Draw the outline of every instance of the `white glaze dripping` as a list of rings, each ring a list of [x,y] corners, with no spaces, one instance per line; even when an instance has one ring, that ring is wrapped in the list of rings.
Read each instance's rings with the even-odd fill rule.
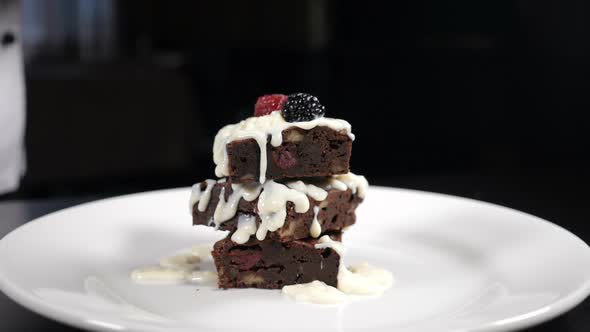
[[[341,242],[335,241],[331,239],[328,235],[325,235],[321,237],[315,245],[316,250],[317,249],[321,249],[330,248],[337,252],[341,258],[345,255],[346,249]]]
[[[286,216],[286,205],[288,201],[294,202],[297,214],[307,212],[309,208],[308,196],[318,202],[325,200],[328,195],[328,190],[334,189],[343,191],[349,189],[355,194],[363,198],[366,194],[368,183],[364,177],[351,173],[341,175],[336,175],[317,183],[311,184],[300,181],[294,181],[282,184],[270,180],[261,185],[257,183],[247,184],[232,184],[232,194],[225,200],[225,188],[221,189],[218,202],[211,223],[218,228],[224,222],[231,219],[236,215],[240,199],[251,201],[258,199],[258,208],[262,222],[256,233],[257,238],[261,240],[265,238],[268,231],[274,231],[283,226]],[[205,211],[210,200],[211,191],[215,184],[215,180],[206,180],[207,186],[205,190],[201,192],[199,183],[193,187],[190,201],[192,205],[198,203],[198,211]],[[317,218],[318,211],[314,210],[314,219],[310,228],[310,236],[317,237],[321,232],[321,227]]]
[[[329,193],[325,190],[315,185],[311,184],[307,184],[300,180],[296,181],[288,182],[286,184],[289,188],[294,189],[307,195],[313,199],[317,201],[324,201]]]
[[[337,131],[344,131],[354,141],[354,136],[351,131],[351,125],[345,120],[322,117],[310,121],[300,122],[289,122],[285,121],[280,112],[272,112],[271,114],[258,117],[250,117],[236,124],[228,125],[219,130],[214,140],[213,153],[213,158],[216,165],[215,172],[218,177],[229,176],[228,158],[226,145],[233,141],[251,138],[255,139],[260,149],[260,170],[259,183],[264,183],[266,179],[267,159],[266,146],[269,135],[271,145],[276,147],[282,144],[282,131],[291,127],[297,127],[305,130],[309,130],[318,126],[328,127]]]
[[[345,174],[335,175],[327,180],[327,189],[333,188],[339,190],[343,191],[349,189],[353,192],[352,193],[357,195],[361,198],[365,198],[366,193],[369,185],[368,182],[364,176],[358,175],[351,172]]]
[[[292,202],[295,207],[295,212],[300,213],[307,212],[310,206],[308,197],[303,193],[294,189],[289,188],[282,184],[270,180],[264,183],[262,192],[259,197],[257,205],[261,223],[256,233],[257,240],[264,240],[268,231],[274,232],[284,225],[287,211],[287,202]]]
[[[218,203],[215,210],[213,218],[213,222],[217,228],[224,222],[234,217],[237,211],[239,202],[242,198],[247,201],[252,201],[261,196],[260,193],[262,186],[258,184],[232,184],[232,194],[228,198],[226,202],[225,197],[225,187],[221,189]]]
[[[346,250],[342,243],[337,241],[332,240],[329,236],[325,235],[320,238],[315,246],[317,248],[331,248],[339,254],[340,258],[340,262],[338,276],[338,289],[347,294],[362,295],[377,295],[381,293],[392,286],[393,282],[393,277],[391,272],[372,266],[367,263],[362,263],[358,265],[347,268],[343,258],[345,256]]]
[[[318,205],[313,208],[314,213],[314,217],[310,228],[310,236],[314,238],[317,238],[321,233],[321,226],[317,218],[318,218],[318,214],[320,209]]]
[[[315,247],[319,249],[326,248],[331,248],[337,252],[340,256],[340,262],[338,276],[338,289],[316,280],[310,283],[283,287],[282,292],[297,302],[303,302],[319,304],[337,304],[344,303],[352,299],[349,295],[378,295],[382,293],[393,285],[393,277],[391,272],[381,268],[375,267],[367,263],[362,263],[357,265],[346,267],[343,261],[345,250],[341,243],[333,240],[324,234],[318,241]]]
[[[193,214],[192,213],[194,205],[198,202],[198,211],[202,212],[206,210],[210,200],[211,192],[216,182],[216,180],[208,179],[203,182],[206,182],[206,187],[204,191],[201,191],[201,183],[198,183],[192,186],[191,191],[191,195],[189,201],[189,213]]]
[[[234,242],[238,244],[244,244],[249,240],[250,236],[256,234],[256,216],[247,214],[240,214],[238,218],[237,227],[236,231],[232,234],[231,239]]]

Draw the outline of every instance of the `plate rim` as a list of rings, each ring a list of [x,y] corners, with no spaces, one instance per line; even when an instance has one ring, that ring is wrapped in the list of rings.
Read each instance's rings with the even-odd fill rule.
[[[0,291],[17,304],[33,312],[51,320],[84,329],[99,331],[163,331],[155,325],[145,325],[140,323],[130,322],[124,327],[114,323],[102,322],[98,319],[93,320],[70,311],[55,307],[13,284],[5,275],[0,264]],[[523,314],[482,325],[467,331],[482,331],[497,332],[530,327],[549,321],[574,308],[590,296],[590,273],[581,286],[568,294],[545,306]],[[526,212],[498,204],[472,198],[449,194],[405,188],[371,185],[369,190],[406,192],[418,195],[424,195],[478,204],[515,213],[531,219],[529,222],[539,222],[551,227],[560,232],[564,232],[572,241],[576,241],[583,246],[585,250],[590,251],[590,246],[574,233],[565,228],[550,221]],[[139,192],[109,197],[81,203],[51,212],[35,218],[19,226],[0,238],[0,255],[9,238],[17,233],[22,232],[56,214],[66,213],[73,210],[106,203],[110,201],[134,198],[145,196],[185,191],[189,191],[191,187],[178,187],[172,188]],[[180,327],[166,327],[167,330],[184,331],[188,329]],[[215,330],[208,328],[203,328],[202,331]],[[380,330],[378,327],[369,330]]]

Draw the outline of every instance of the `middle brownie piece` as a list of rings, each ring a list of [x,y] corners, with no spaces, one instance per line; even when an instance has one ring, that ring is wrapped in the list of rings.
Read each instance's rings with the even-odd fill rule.
[[[355,209],[364,200],[350,189],[344,190],[329,188],[325,200],[317,201],[308,195],[309,209],[302,213],[297,213],[292,202],[286,204],[286,215],[284,225],[275,231],[267,233],[266,237],[273,240],[278,240],[283,242],[306,238],[313,237],[318,237],[325,233],[340,232],[346,227],[353,225],[356,220]],[[198,203],[192,206],[193,225],[200,225],[215,226],[212,221],[223,189],[224,201],[228,201],[233,192],[231,184],[227,182],[208,184],[204,182],[197,185],[201,191],[206,191],[209,184],[210,198],[205,208],[200,211]],[[238,201],[237,211],[232,218],[220,224],[219,229],[235,232],[238,227],[238,220],[245,215],[255,219],[256,227],[260,226],[261,220],[258,214],[258,198],[248,202],[243,198]],[[310,232],[312,225],[316,221],[320,231]]]

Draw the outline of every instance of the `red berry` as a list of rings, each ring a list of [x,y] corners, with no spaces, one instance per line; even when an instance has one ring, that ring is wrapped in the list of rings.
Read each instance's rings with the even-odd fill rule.
[[[273,94],[269,95],[264,95],[258,98],[255,105],[255,109],[254,116],[262,116],[267,115],[273,112],[278,110],[282,110],[284,105],[287,100],[287,96],[282,94]]]
[[[284,170],[289,169],[293,167],[297,164],[297,160],[290,151],[289,151],[281,146],[280,146],[276,148],[277,152],[276,154],[273,154],[273,159],[278,167]]]
[[[236,249],[229,252],[228,255],[230,259],[231,264],[237,266],[239,270],[246,270],[250,269],[258,263],[262,257],[262,253],[259,251],[252,251]]]

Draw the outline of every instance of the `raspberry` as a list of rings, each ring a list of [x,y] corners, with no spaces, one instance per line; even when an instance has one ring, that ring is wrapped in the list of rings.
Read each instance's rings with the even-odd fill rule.
[[[255,109],[254,116],[262,116],[267,115],[275,111],[282,109],[284,105],[287,100],[287,96],[280,94],[273,94],[269,95],[264,95],[258,98],[255,105]]]
[[[287,169],[291,168],[296,165],[297,161],[297,159],[286,149],[280,146],[278,147],[277,148],[277,154],[273,154],[273,159],[278,167],[284,170]]]
[[[310,121],[320,117],[323,117],[325,113],[325,108],[315,96],[305,93],[296,93],[288,96],[288,98],[283,108],[282,113],[285,120],[289,122],[295,122]]]

